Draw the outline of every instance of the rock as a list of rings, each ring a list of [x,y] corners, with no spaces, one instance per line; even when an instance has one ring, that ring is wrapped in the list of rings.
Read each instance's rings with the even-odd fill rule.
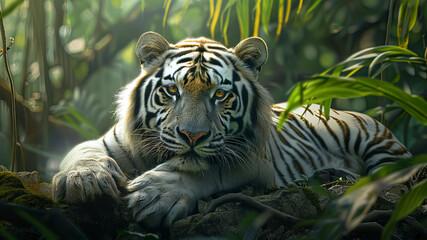
[[[11,173],[13,174],[21,179],[24,184],[30,184],[39,183],[40,181],[40,177],[38,172],[36,171],[29,172],[23,171],[25,172],[15,172]]]
[[[40,208],[48,208],[54,206],[53,200],[48,197],[33,193],[25,187],[21,179],[16,176],[16,174],[6,171],[2,171],[4,172],[0,172],[0,200],[10,203],[19,205],[23,205],[31,207]]]
[[[1,165],[0,166],[0,172],[4,171],[8,171],[8,170],[5,166]]]
[[[244,238],[244,235],[252,231],[253,237],[256,236],[260,238],[277,239],[282,239],[283,233],[290,230],[293,226],[286,226],[278,220],[264,215],[237,202],[231,202],[218,207],[214,212],[206,214],[199,213],[177,221],[171,226],[170,233],[171,239],[178,239],[190,237],[210,237],[227,235],[231,238]],[[295,188],[293,189],[284,189],[278,190],[272,193],[254,197],[253,199],[268,206],[295,217],[307,219],[313,219],[319,214],[322,209],[321,202],[328,198],[325,196],[321,196],[308,188]],[[261,226],[266,220],[269,223],[257,231]],[[206,209],[206,205],[198,208]],[[207,204],[203,201],[203,205]]]

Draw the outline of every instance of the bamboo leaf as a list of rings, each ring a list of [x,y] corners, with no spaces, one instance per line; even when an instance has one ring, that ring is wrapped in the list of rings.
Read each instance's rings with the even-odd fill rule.
[[[342,236],[356,228],[362,221],[365,215],[376,201],[377,197],[377,193],[390,186],[407,181],[420,169],[427,163],[427,154],[423,154],[407,159],[382,166],[372,174],[358,180],[354,185],[349,188],[343,196],[334,201],[324,210],[326,218],[320,221],[315,227],[320,229],[319,234],[324,239],[338,239],[337,236]]]
[[[276,32],[276,38],[278,38],[280,36],[284,19],[284,0],[280,0],[279,2],[278,19],[278,24]]]
[[[228,45],[228,41],[227,32],[229,24],[229,20],[232,6],[239,0],[230,0],[232,1],[228,1],[226,5],[223,9],[221,13],[220,20],[220,27],[222,30],[223,35],[224,39],[224,42],[226,46]],[[226,18],[224,22],[224,17]]]
[[[302,105],[316,103],[321,103],[326,100],[334,98],[350,98],[367,96],[369,95],[385,97],[397,103],[404,110],[418,121],[424,125],[427,125],[427,103],[423,98],[409,94],[390,83],[371,78],[353,78],[337,77],[325,75],[324,76],[318,75],[302,84],[301,87],[298,85],[290,95],[287,108],[281,115],[278,128],[282,125],[290,112],[294,109]],[[300,87],[303,91],[301,95],[300,91]]]
[[[288,24],[287,23],[289,20],[290,13],[292,2],[292,0],[287,0],[287,5],[285,19],[284,24]]]
[[[299,14],[302,7],[303,1],[304,0],[300,0],[299,3],[297,11],[297,14]]]
[[[53,240],[60,239],[56,234],[39,220],[35,218],[23,210],[17,208],[16,213],[19,215],[33,226],[38,230],[39,230],[43,237],[49,240]]]
[[[215,6],[215,9],[211,25],[210,30],[212,38],[214,38],[214,35],[215,29],[218,19],[220,15],[221,10],[222,0],[217,0],[217,2]]]
[[[253,36],[258,36],[260,22],[261,12],[261,0],[257,0],[257,2],[255,8],[255,16],[254,27]]]
[[[228,28],[230,15],[231,9],[228,9],[227,12],[227,14],[224,27],[223,30],[224,41],[226,46],[228,45],[227,30]]]
[[[262,24],[264,32],[268,35],[268,25],[270,20],[272,8],[273,6],[273,0],[262,0],[262,12],[261,16]]]
[[[75,118],[80,122],[90,129],[94,134],[99,135],[97,128],[88,120],[82,115],[74,108],[68,105],[69,106],[66,106],[67,111]]]
[[[242,1],[238,1],[236,5],[236,11],[237,13],[240,30],[241,35],[241,39],[247,38],[249,35],[249,0],[240,0]]]
[[[25,1],[23,0],[16,0],[16,1],[9,5],[9,7],[7,7],[4,11],[0,11],[0,18],[3,18],[9,14],[17,7]]]
[[[419,0],[403,0],[399,8],[398,22],[397,27],[397,31],[398,43],[400,47],[405,48],[408,46],[409,34],[411,30],[415,24],[417,16],[418,8],[419,4]]]
[[[408,30],[411,31],[414,26],[416,22],[418,10],[419,2],[419,0],[413,0],[410,2],[414,4],[411,7],[409,19],[409,23]]]
[[[145,9],[145,0],[141,0],[140,6],[141,10],[141,13],[142,15]]]
[[[316,9],[318,5],[323,1],[321,0],[315,0],[309,8],[306,13],[305,16],[308,16],[312,11]]]
[[[172,0],[165,0],[165,11],[163,19],[163,27],[164,29],[165,25],[168,13]]]
[[[416,185],[408,192],[401,197],[392,216],[385,226],[385,227],[382,233],[382,240],[389,240],[397,222],[405,217],[417,208],[427,197],[427,179],[423,180]]]
[[[175,19],[175,24],[176,24],[180,23],[188,8],[191,0],[186,0],[186,5],[185,3],[184,9],[183,9],[180,11]]]
[[[76,131],[82,136],[86,139],[93,139],[97,137],[84,129],[74,120],[69,116],[66,114],[62,116],[65,119],[56,119],[59,121],[64,125],[75,130]]]
[[[208,21],[206,26],[209,27],[211,21],[214,13],[214,0],[209,0],[209,8],[210,12]]]

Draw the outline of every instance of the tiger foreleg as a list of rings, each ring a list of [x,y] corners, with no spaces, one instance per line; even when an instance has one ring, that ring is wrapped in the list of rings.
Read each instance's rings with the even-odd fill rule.
[[[125,184],[127,179],[117,164],[115,160],[106,155],[102,150],[95,151],[96,141],[80,144],[68,154],[61,168],[62,171],[58,172],[53,178],[52,182],[53,186],[53,196],[55,200],[67,203],[80,203],[93,201],[98,197],[107,195],[116,200],[120,200],[120,192],[118,187]],[[85,154],[84,147],[90,147],[92,152]]]
[[[254,181],[269,186],[273,186],[273,177],[271,165],[266,161],[260,160],[249,167],[236,164],[229,166],[224,166],[212,165],[208,170],[197,172],[189,172],[177,171],[166,162],[132,180],[126,188],[131,192],[126,198],[128,202],[128,206],[131,210],[136,221],[141,222],[152,228],[161,227],[168,227],[176,220],[188,216],[193,210],[199,200],[218,192],[226,192]]]

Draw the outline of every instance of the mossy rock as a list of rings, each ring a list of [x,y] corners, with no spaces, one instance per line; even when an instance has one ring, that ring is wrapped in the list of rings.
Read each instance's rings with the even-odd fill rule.
[[[11,188],[9,189],[21,188],[19,189],[25,188],[22,181],[17,177],[10,172],[8,171],[3,171],[1,172],[0,173],[0,189],[5,190]]]
[[[52,199],[32,192],[25,187],[20,178],[19,178],[8,171],[2,171],[0,174],[0,200],[10,203],[18,205],[23,205],[31,207],[42,208],[50,208],[56,206]]]

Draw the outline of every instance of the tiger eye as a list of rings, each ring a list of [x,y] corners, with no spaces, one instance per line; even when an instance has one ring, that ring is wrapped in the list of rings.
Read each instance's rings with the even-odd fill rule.
[[[215,96],[216,98],[220,98],[224,97],[225,93],[225,91],[221,89],[219,89],[215,92]]]
[[[173,85],[168,86],[168,91],[173,94],[177,93],[178,91],[178,90],[177,86],[173,84]]]

